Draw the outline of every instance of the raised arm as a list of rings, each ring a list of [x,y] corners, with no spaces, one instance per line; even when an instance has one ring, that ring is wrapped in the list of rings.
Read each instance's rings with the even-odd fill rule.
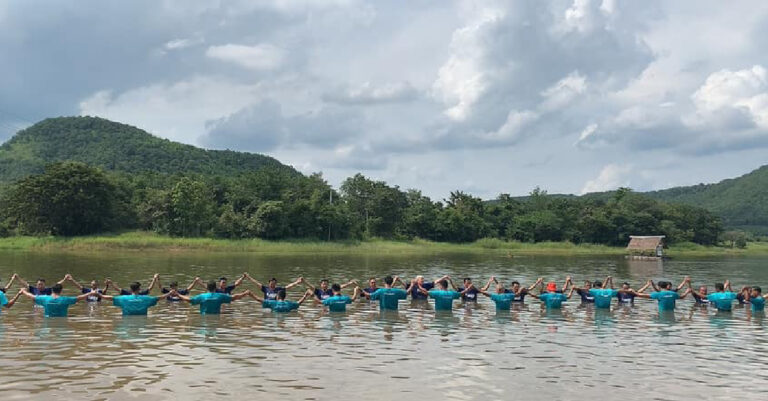
[[[93,295],[97,296],[99,299],[106,300],[113,300],[114,298],[114,296],[107,295],[105,294],[101,294],[97,292],[96,291]],[[120,291],[121,290],[117,289],[119,296]],[[88,295],[87,293],[86,295]]]
[[[481,292],[487,291],[490,287],[492,283],[496,282],[496,278],[495,276],[491,276],[487,283],[481,288],[478,290]]]
[[[543,277],[542,279],[541,277],[537,279],[536,282],[527,288],[528,291],[532,291],[534,289],[543,282]]]
[[[635,292],[638,293],[634,295],[636,295],[640,293],[644,293],[643,292],[648,289],[647,288],[651,286],[651,282],[652,281],[648,280],[645,285]]]
[[[449,284],[454,291],[458,291],[458,288],[454,283],[451,278],[448,278],[448,280]],[[471,287],[472,287],[472,285],[468,286]]]
[[[175,290],[172,290],[165,295],[170,296],[174,296],[186,302],[191,302],[191,297],[177,293],[179,292]],[[193,284],[194,286],[194,281]]]
[[[303,277],[299,277],[297,280],[287,285],[286,285],[285,289],[287,290],[298,285],[303,282],[304,283],[312,288],[312,291],[314,291],[314,287],[310,284],[306,282]]]
[[[680,284],[676,287],[676,291],[680,291],[686,284],[690,279],[690,277],[689,276],[685,276]]]
[[[562,288],[563,293],[565,293],[568,288],[569,284],[571,287],[571,293],[573,292],[574,288],[571,276],[567,276],[564,284]]]
[[[359,286],[356,286],[354,290],[353,295],[351,299],[353,302],[360,298],[362,290],[361,289]]]
[[[358,280],[353,279],[348,282],[340,285],[341,288],[344,289],[350,286],[351,285],[359,285],[357,281]]]
[[[651,280],[650,282],[652,287],[654,290],[654,291],[659,292],[660,290],[659,288],[654,281]]]
[[[310,296],[314,294],[309,290],[304,293],[304,294],[297,303],[300,305]]]
[[[22,277],[17,274],[15,274],[16,279],[18,280],[20,284],[23,288],[27,289],[30,287],[28,282],[23,279]]]
[[[260,303],[263,303],[264,301],[264,299],[259,297],[255,294],[252,292],[248,292],[247,295],[255,300]]]
[[[251,293],[252,293],[251,290],[246,290],[242,292],[232,295],[232,300],[235,301],[239,300],[247,296]]]
[[[692,291],[689,287],[683,294],[679,296],[679,299],[684,299],[687,295],[691,293]]]
[[[71,282],[74,286],[81,290],[83,289],[83,287],[79,282],[75,280],[71,274],[67,274],[65,277],[65,280],[67,280]]]
[[[246,272],[245,274],[245,278],[250,281],[260,289],[263,287],[263,284],[257,280],[250,276],[250,274]]]
[[[95,291],[90,291],[92,292],[82,294],[76,297],[75,297],[77,301],[80,301],[89,297],[90,296],[98,296],[95,294],[99,294]]]
[[[22,294],[22,291],[24,290],[19,290],[15,296],[11,299],[8,302],[4,307],[7,309],[7,308],[11,308],[17,301]]]
[[[233,284],[233,285],[235,288],[241,285],[243,282],[245,278],[246,273],[242,273],[244,274],[236,280]]]
[[[22,288],[20,291],[21,291],[21,294],[30,299],[34,301],[36,297],[36,296],[30,293],[26,288]]]
[[[400,283],[407,291],[408,286],[405,282],[401,281],[403,280],[398,276],[395,276],[393,279],[393,287],[398,283]]]
[[[57,281],[57,284],[62,285],[64,285],[65,282],[68,281],[69,274],[66,274],[61,280]]]
[[[13,274],[8,282],[3,288],[4,292],[7,292],[8,289],[10,289],[17,277],[17,275],[15,274]]]
[[[159,280],[159,274],[156,273],[153,277],[152,280],[147,288],[147,293],[151,292],[158,284]]]
[[[201,282],[201,278],[199,277],[195,277],[195,279],[186,287],[187,292],[189,292],[195,287],[198,282]]]
[[[724,289],[728,291],[733,291],[732,288],[730,280],[726,280],[724,283]]]
[[[107,284],[115,289],[119,296],[119,294],[123,291],[121,287],[115,282],[108,278],[106,280]]]

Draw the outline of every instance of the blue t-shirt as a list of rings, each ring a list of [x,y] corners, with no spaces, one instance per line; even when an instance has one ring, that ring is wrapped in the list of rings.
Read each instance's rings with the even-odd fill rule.
[[[761,296],[756,297],[750,298],[750,302],[752,306],[751,310],[755,312],[764,311],[765,305],[765,299]]]
[[[543,301],[548,309],[557,309],[561,308],[563,302],[567,301],[568,298],[562,293],[550,292],[539,295],[540,300]]]
[[[120,296],[128,296],[133,295],[133,292],[129,290],[123,289],[121,289],[120,294]],[[142,290],[138,292],[138,295],[140,295],[144,296],[149,295],[150,291],[148,290]]]
[[[450,290],[433,290],[429,292],[429,297],[435,299],[435,310],[452,310],[453,300],[460,298],[460,294],[458,292]]]
[[[322,303],[323,305],[328,307],[331,312],[346,312],[346,305],[352,303],[352,299],[348,296],[342,295],[338,295],[336,296],[332,296],[323,300]]]
[[[68,310],[69,306],[75,304],[78,300],[74,297],[68,297],[64,296],[54,297],[50,295],[41,295],[35,297],[35,304],[44,307],[44,311],[45,317],[66,317],[68,314]]]
[[[739,292],[736,296],[736,300],[738,301],[740,305],[746,304],[746,298],[740,293]]]
[[[524,304],[524,300],[525,296],[529,294],[529,290],[526,288],[520,288],[519,292],[515,293],[511,290],[509,289],[505,289],[505,293],[513,293],[516,295],[515,296],[513,300],[512,298],[512,302],[523,302]]]
[[[156,305],[159,298],[145,295],[121,295],[113,298],[113,305],[122,309],[122,315],[146,315],[148,308]]]
[[[696,304],[699,305],[707,305],[711,302],[706,298],[701,297],[695,293],[691,293],[694,298]]]
[[[390,288],[378,288],[371,296],[371,300],[379,300],[380,305],[380,309],[385,310],[398,310],[398,301],[407,298],[407,293],[404,289]]]
[[[321,288],[316,288],[314,292],[314,296],[319,300],[324,300],[329,298],[333,296],[333,292],[330,288],[325,290],[319,289]]]
[[[86,299],[87,302],[100,302],[101,300],[98,296],[92,295],[93,296],[88,296]],[[82,295],[83,294],[87,294],[93,292],[92,288],[87,288],[83,287],[81,290]],[[103,291],[100,289],[94,290],[99,294],[103,294]]]
[[[181,295],[187,296],[189,294],[189,290],[185,289],[177,289],[177,293]],[[166,298],[169,301],[173,302],[177,302],[181,300],[179,297],[174,295],[175,296],[170,296]],[[162,288],[160,293],[166,294],[172,291],[170,290],[172,289],[167,288]]]
[[[633,293],[629,293],[617,292],[616,298],[617,297],[619,303],[624,304],[633,304],[634,302],[635,295]]]
[[[718,310],[723,311],[730,311],[732,308],[732,301],[736,299],[737,294],[733,292],[725,291],[727,292],[720,292],[709,294],[707,297],[708,300],[715,305]]]
[[[511,306],[511,302],[514,302],[516,295],[512,292],[506,292],[504,293],[494,293],[490,295],[491,300],[495,302],[496,308],[498,310],[509,310]]]
[[[658,301],[658,307],[659,311],[671,311],[675,310],[676,300],[680,298],[678,292],[667,290],[663,290],[658,292],[652,292],[650,295],[651,299],[654,299]]]
[[[2,311],[2,307],[7,305],[9,302],[4,292],[0,292],[0,312]]]
[[[602,289],[592,288],[589,292],[594,299],[595,307],[600,308],[610,308],[612,299],[618,295],[618,291],[614,289]]]
[[[285,288],[281,287],[276,287],[273,289],[267,286],[263,285],[261,289],[264,295],[264,299],[267,300],[276,300],[279,292],[285,290]]]
[[[231,294],[232,292],[236,287],[235,285],[230,285],[228,286],[227,286],[223,289],[219,287],[217,287],[215,291],[216,293]]]
[[[592,303],[596,302],[594,297],[591,293],[591,288],[589,291],[580,289],[577,289],[576,292],[580,297],[582,303]]]
[[[43,295],[52,295],[52,289],[49,287],[42,290],[40,290],[35,286],[29,285],[28,290],[31,294],[36,296]]]
[[[222,304],[227,303],[231,303],[232,299],[232,296],[224,293],[212,293],[208,292],[194,296],[190,300],[192,305],[200,305],[200,311],[201,315],[210,314],[220,314]]]
[[[428,296],[423,294],[420,290],[418,284],[414,283],[409,289],[410,294],[413,300],[419,299],[423,300],[428,298]],[[421,287],[425,290],[429,291],[434,288],[434,283],[428,282],[424,282]]]
[[[462,295],[461,294],[462,301],[467,302],[473,302],[477,301],[477,296],[479,292],[475,287],[472,287],[471,289]],[[466,287],[461,287],[458,289],[460,293],[461,292],[465,291]]]
[[[299,308],[298,302],[292,301],[265,300],[263,303],[263,306],[270,309],[274,312],[278,312],[283,313],[290,312]]]
[[[361,290],[369,296],[375,292],[375,291],[379,289],[380,288],[374,288],[371,287]]]

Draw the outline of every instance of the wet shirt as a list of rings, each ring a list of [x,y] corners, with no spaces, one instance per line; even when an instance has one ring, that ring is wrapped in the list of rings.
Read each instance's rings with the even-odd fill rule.
[[[747,301],[744,295],[740,293],[738,295],[737,293],[736,300],[740,303],[738,304],[743,305],[747,303]]]
[[[129,315],[146,315],[149,307],[155,306],[159,298],[145,295],[126,295],[128,296],[121,295],[113,298],[113,305],[122,309],[122,313],[124,316]]]
[[[380,288],[374,288],[371,287],[361,290],[369,296],[379,289]]]
[[[477,296],[479,292],[475,287],[472,287],[472,288],[462,295],[461,296],[462,301],[467,302],[473,302],[477,301]],[[460,287],[457,291],[462,292],[466,290],[466,288],[464,287]]]
[[[510,293],[515,294],[515,296],[513,300],[512,298],[512,302],[524,302],[524,300],[525,296],[529,294],[529,292],[527,288],[522,288],[517,292],[519,293],[514,293],[513,291],[509,289],[505,289],[505,293]]]
[[[757,312],[764,311],[765,307],[765,299],[761,296],[759,296],[754,298],[750,298],[749,302],[750,302],[752,306],[751,308],[753,312]]]
[[[333,292],[330,288],[325,290],[323,290],[320,288],[316,288],[314,291],[314,296],[319,300],[324,300],[329,298],[333,296]]]
[[[563,293],[549,292],[540,295],[539,297],[541,301],[545,303],[546,307],[549,309],[557,309],[561,308],[563,302],[567,301],[567,298]]]
[[[299,308],[298,302],[292,301],[265,300],[263,303],[263,306],[272,310],[273,312],[284,313],[290,312]]]
[[[427,299],[428,296],[423,294],[420,290],[418,284],[414,283],[409,290],[412,299],[418,299],[422,300]],[[434,283],[428,282],[424,282],[421,287],[425,290],[429,291],[434,288]]]
[[[100,302],[101,300],[98,296],[92,295],[86,298],[87,303],[88,302]],[[84,294],[88,294],[95,291],[91,288],[85,288],[85,287],[81,289],[81,293]],[[98,288],[95,292],[99,294],[103,294],[103,290],[99,289]]]
[[[35,304],[43,307],[44,311],[45,317],[66,317],[68,314],[68,310],[69,306],[75,304],[78,300],[74,297],[66,297],[64,296],[54,297],[50,295],[41,295],[35,297]]]
[[[398,310],[398,301],[402,300],[407,298],[407,293],[404,289],[388,288],[378,288],[371,296],[371,300],[378,300],[380,305],[380,309],[385,310]]]
[[[633,293],[629,293],[617,292],[616,298],[617,297],[619,303],[624,304],[634,304],[634,300],[635,296]]]
[[[724,292],[719,292],[710,294],[706,297],[710,302],[715,305],[718,310],[723,311],[730,311],[732,308],[732,301],[737,298],[737,294],[733,292],[728,291]]]
[[[185,289],[177,289],[177,293],[181,295],[187,296],[189,294],[189,290]],[[175,296],[170,296],[166,298],[169,301],[173,302],[177,302],[181,300],[178,296],[174,295]],[[172,291],[170,290],[172,289],[167,288],[162,288],[160,293],[166,294]]]
[[[506,292],[504,293],[494,293],[490,295],[490,299],[494,302],[497,310],[510,310],[511,304],[514,300],[516,296],[513,292]]]
[[[672,311],[675,309],[676,301],[679,297],[678,293],[674,291],[665,290],[657,292],[652,292],[650,295],[651,299],[654,299],[658,301],[658,307],[659,311]]]
[[[0,291],[0,314],[2,310],[1,306],[2,307],[6,306],[9,302],[5,294],[5,293]]]
[[[131,290],[121,289],[120,292],[120,296],[128,296],[133,295],[133,292],[129,291]],[[148,290],[143,290],[138,292],[138,295],[145,296],[149,295],[150,291]]]
[[[227,304],[231,303],[232,299],[232,295],[221,293],[214,293],[209,292],[201,294],[195,296],[190,299],[190,303],[193,305],[199,305],[201,315],[212,314],[220,314],[221,310],[221,305],[226,303]]]
[[[429,292],[429,297],[435,299],[435,310],[452,310],[453,300],[461,298],[459,292],[448,290],[433,290]]]
[[[577,289],[576,291],[577,295],[579,295],[582,303],[592,303],[596,302],[594,296],[590,293],[591,289],[589,290]]]
[[[593,288],[588,291],[594,299],[595,307],[600,308],[610,308],[612,299],[618,295],[618,291],[614,289],[601,289]]]
[[[701,297],[697,294],[692,292],[693,293],[691,293],[697,305],[707,305],[711,302],[705,297]]]
[[[29,287],[28,285],[28,291],[32,294],[36,296],[43,295],[52,295],[52,289],[49,287],[45,288],[41,290],[39,289],[35,286],[30,285]]]
[[[236,287],[235,285],[229,285],[222,289],[221,287],[217,287],[215,291],[216,293],[231,294],[232,292]]]
[[[276,286],[274,289],[264,285],[263,284],[261,289],[264,295],[264,299],[267,300],[276,300],[279,292],[285,290],[285,288]]]
[[[325,299],[322,302],[323,305],[328,307],[331,312],[346,312],[346,305],[352,303],[352,299],[348,296],[342,295],[335,295],[337,296],[332,296]]]

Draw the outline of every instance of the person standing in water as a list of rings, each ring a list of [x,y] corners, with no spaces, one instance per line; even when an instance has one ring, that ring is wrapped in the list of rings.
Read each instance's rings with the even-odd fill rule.
[[[171,302],[177,302],[182,300],[178,295],[188,296],[193,288],[201,281],[200,277],[195,277],[193,281],[184,289],[178,289],[178,281],[171,281],[168,288],[164,287],[160,284],[157,285],[161,288],[161,293],[163,294],[174,293],[167,297],[167,300]]]
[[[172,291],[167,295],[173,296],[192,305],[199,305],[201,315],[207,315],[220,314],[222,304],[228,304],[243,298],[253,293],[249,290],[233,295],[217,291],[217,285],[216,281],[209,281],[206,288],[208,292],[191,297],[176,291]]]
[[[752,286],[750,290],[744,290],[743,294],[747,302],[751,303],[751,308],[752,312],[763,312],[765,308],[766,298],[768,298],[768,295],[764,296],[762,294],[761,287],[757,286]]]
[[[495,293],[490,293],[487,291],[481,291],[482,294],[490,298],[495,304],[497,312],[500,311],[509,311],[511,308],[511,303],[515,300],[516,294],[505,289],[504,285],[500,283],[497,283]]]
[[[683,295],[679,295],[677,291],[672,291],[672,283],[665,281],[658,282],[658,286],[652,280],[651,285],[658,290],[650,294],[638,293],[635,295],[638,297],[657,300],[658,304],[658,310],[661,312],[669,312],[674,311],[676,304],[676,300],[683,299],[691,292],[690,288],[685,291]],[[685,279],[683,283],[685,283]]]
[[[58,283],[51,288],[51,295],[36,295],[30,292],[26,289],[22,289],[22,294],[27,297],[33,300],[35,304],[44,308],[44,313],[45,317],[67,317],[68,313],[68,308],[79,301],[85,299],[90,296],[97,295],[98,297],[98,293],[93,292],[80,295],[76,297],[62,296],[61,293],[63,288],[62,285]]]
[[[86,294],[91,292],[95,292],[99,294],[105,294],[108,287],[106,280],[104,289],[99,288],[98,283],[95,279],[90,282],[90,287],[85,287],[75,280],[71,274],[67,274],[63,279],[70,282],[81,291],[81,294]],[[101,299],[96,295],[92,295],[86,298],[86,302],[99,302]]]
[[[571,289],[567,296],[562,292],[558,292],[558,288],[556,282],[549,282],[546,286],[546,292],[542,292],[538,295],[531,293],[529,295],[542,301],[543,305],[548,309],[561,309],[562,303],[570,299],[574,291],[572,284],[571,277],[567,276],[563,289],[566,288],[571,283]]]
[[[135,282],[130,285],[131,293],[130,295],[121,295],[113,296],[97,294],[100,298],[113,301],[113,305],[121,309],[123,316],[134,315],[147,315],[149,308],[155,306],[160,299],[164,299],[171,295],[171,293],[167,293],[158,297],[146,295],[142,295],[141,284],[137,282]]]
[[[730,312],[732,308],[733,301],[737,299],[737,294],[731,291],[730,281],[726,281],[725,283],[716,283],[715,288],[716,292],[708,295],[707,298],[711,304],[714,304],[718,311],[725,312]]]
[[[291,288],[298,285],[302,282],[303,278],[304,277],[300,277],[295,281],[283,287],[278,286],[277,283],[278,283],[276,278],[272,278],[268,281],[268,285],[264,285],[260,282],[251,277],[249,273],[245,273],[245,278],[255,284],[262,292],[265,300],[277,300],[279,291],[286,291]]]
[[[352,297],[341,294],[342,286],[339,284],[333,284],[331,287],[333,294],[332,296],[322,300],[315,299],[315,303],[328,307],[329,312],[346,312],[346,305],[350,304],[359,298],[361,290],[357,285],[355,288]]]
[[[0,307],[7,309],[11,308],[17,302],[19,298],[23,293],[23,289],[20,289],[14,297],[10,300],[8,300],[6,296],[5,291],[0,291]]]
[[[370,295],[370,299],[374,301],[378,300],[379,302],[380,310],[385,311],[383,310],[398,311],[398,301],[407,299],[407,294],[406,290],[392,287],[395,280],[390,276],[384,277],[384,283],[385,287],[377,289],[374,293]]]
[[[107,287],[113,287],[118,293],[118,295],[125,296],[134,294],[133,290],[127,290],[122,288],[118,286],[119,285],[107,277],[106,282]],[[138,295],[145,295],[143,296],[149,295],[152,289],[157,285],[159,278],[159,274],[155,274],[152,279],[149,286],[146,290],[139,290]]]
[[[651,282],[652,281],[648,280],[645,285],[638,290],[633,290],[628,282],[622,283],[621,291],[619,291],[616,295],[619,305],[634,305],[634,300],[638,293],[644,293],[645,290],[651,286]],[[612,285],[612,279],[611,282]]]
[[[451,280],[449,276],[446,277],[436,282],[438,289],[434,289],[427,291],[421,287],[418,288],[423,294],[435,300],[434,306],[436,311],[451,311],[453,306],[453,300],[460,298],[462,294],[456,291],[449,290],[449,283]],[[469,291],[468,287],[465,292]]]
[[[286,300],[286,292],[284,289],[279,291],[275,300],[267,299],[263,299],[250,292],[249,296],[262,304],[264,308],[268,308],[277,313],[287,313],[298,309],[307,298],[313,295],[311,291],[306,291],[302,297],[297,301]]]

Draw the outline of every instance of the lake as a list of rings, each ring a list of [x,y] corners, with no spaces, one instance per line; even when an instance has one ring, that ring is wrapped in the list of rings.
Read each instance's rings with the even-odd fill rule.
[[[350,399],[377,400],[438,397],[455,400],[494,399],[592,399],[607,396],[628,400],[723,399],[756,399],[768,386],[766,321],[741,306],[726,314],[695,306],[690,298],[679,302],[675,316],[659,316],[655,301],[638,299],[634,307],[614,307],[608,312],[580,305],[576,295],[559,313],[548,313],[530,296],[523,307],[499,314],[485,297],[474,307],[457,306],[452,314],[435,314],[430,306],[401,301],[399,313],[381,315],[376,304],[357,302],[344,315],[331,314],[307,301],[297,312],[276,316],[249,298],[226,306],[222,315],[201,317],[195,307],[162,301],[145,317],[121,317],[120,310],[109,305],[80,303],[70,308],[70,318],[46,318],[26,298],[0,316],[0,391],[4,400],[23,399],[143,400],[232,398],[298,400]],[[109,276],[124,288],[137,279],[146,287],[154,273],[159,272],[164,283],[177,279],[183,287],[196,276],[210,279],[224,275],[233,280],[245,271],[261,281],[275,276],[283,285],[301,275],[313,282],[325,277],[335,282],[396,274],[410,278],[419,273],[431,278],[450,273],[457,282],[466,275],[482,286],[492,274],[507,283],[515,278],[527,286],[540,277],[561,283],[569,273],[577,284],[611,275],[617,285],[626,279],[637,289],[647,279],[667,279],[677,285],[688,274],[696,286],[731,279],[735,288],[748,284],[768,287],[768,259],[691,259],[660,262],[629,261],[613,257],[506,257],[494,255],[368,256],[321,255],[275,256],[253,254],[137,252],[98,254],[4,252],[0,254],[0,275],[4,284],[15,271],[30,282],[42,276],[51,284],[71,272],[82,284]],[[296,299],[302,291],[292,290],[288,298]],[[64,293],[76,293],[70,285]]]

